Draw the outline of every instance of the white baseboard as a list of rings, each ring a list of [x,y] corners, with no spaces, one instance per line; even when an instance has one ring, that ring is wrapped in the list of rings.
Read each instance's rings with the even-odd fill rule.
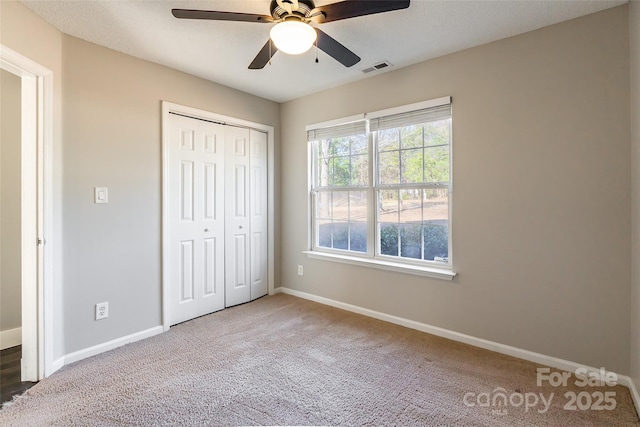
[[[111,341],[90,347],[68,354],[63,357],[63,364],[67,365],[86,358],[111,350],[129,343],[137,341],[162,333],[164,330],[162,326],[157,326],[152,328],[129,335],[115,339]],[[59,363],[60,358],[53,363],[55,364]]]
[[[548,366],[573,373],[579,368],[586,369],[586,375],[593,374],[600,375],[600,368],[591,367],[574,362],[499,343],[415,321],[350,304],[303,292],[280,286],[274,290],[274,294],[279,293],[287,294],[316,302],[348,311],[434,335],[488,350],[518,358],[542,365]],[[618,379],[618,384],[628,387],[633,397],[637,413],[640,414],[640,396],[631,378],[625,375],[616,374]]]
[[[22,327],[16,328],[4,331],[0,331],[0,350],[3,350],[12,347],[16,346],[21,345],[22,341]]]
[[[47,377],[51,375],[55,372],[60,369],[64,366],[65,359],[64,356],[61,357],[53,361],[50,371],[46,372],[45,373],[45,377]]]

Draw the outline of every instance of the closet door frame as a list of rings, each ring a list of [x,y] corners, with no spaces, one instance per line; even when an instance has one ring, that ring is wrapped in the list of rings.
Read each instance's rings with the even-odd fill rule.
[[[170,113],[182,115],[197,119],[210,121],[227,125],[243,127],[267,133],[267,172],[268,240],[268,295],[274,294],[274,179],[274,128],[270,126],[186,106],[165,101],[162,101],[162,151],[163,155],[162,164],[162,320],[164,331],[169,330],[170,326],[169,281],[169,249],[168,245],[169,227],[168,215],[169,209],[169,185],[168,181],[169,163],[169,136],[168,127]]]

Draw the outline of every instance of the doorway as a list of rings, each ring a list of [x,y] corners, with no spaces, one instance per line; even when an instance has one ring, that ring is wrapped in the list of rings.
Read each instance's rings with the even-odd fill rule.
[[[18,177],[15,186],[7,187],[2,183],[2,204],[10,187],[14,197],[6,199],[7,207],[12,207],[12,215],[18,215],[15,234],[2,229],[1,239],[10,238],[7,248],[17,239],[20,247],[11,254],[0,253],[4,265],[5,260],[15,268],[19,264],[12,276],[19,284],[20,326],[10,329],[18,336],[13,337],[20,345],[20,381],[25,382],[36,382],[53,372],[52,350],[52,296],[50,291],[51,263],[51,234],[52,172],[51,168],[52,138],[52,99],[53,95],[51,71],[10,49],[0,44],[0,68],[7,82],[19,82],[19,118],[9,117],[10,123],[19,120],[19,137],[13,137],[19,156],[14,172]],[[5,255],[14,255],[16,259],[12,260],[10,256],[5,259]],[[6,247],[3,241],[2,250]]]
[[[0,68],[0,280],[0,403],[8,401],[15,395],[20,394],[31,386],[32,382],[22,381],[21,373],[22,335],[22,301],[21,218],[21,111],[22,83],[20,77]]]
[[[21,78],[1,68],[0,73],[0,225],[0,350],[21,345],[22,341],[21,322],[21,233],[21,170],[20,166],[21,158]]]

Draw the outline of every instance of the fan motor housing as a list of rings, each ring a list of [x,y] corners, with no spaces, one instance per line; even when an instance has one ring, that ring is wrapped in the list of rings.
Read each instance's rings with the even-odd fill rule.
[[[292,15],[302,18],[306,18],[315,7],[313,0],[298,0],[298,9],[292,11]],[[276,20],[281,20],[289,16],[288,11],[279,5],[277,0],[272,0],[270,7],[272,17]],[[281,0],[282,4],[288,2],[287,0]]]

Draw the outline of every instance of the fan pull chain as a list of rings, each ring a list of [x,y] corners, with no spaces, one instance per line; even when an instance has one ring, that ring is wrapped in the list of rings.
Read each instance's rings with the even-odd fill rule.
[[[319,63],[318,54],[318,49],[317,40],[316,38],[315,44],[316,50],[316,54],[315,63]]]
[[[272,41],[270,37],[269,42],[269,63],[270,67],[272,65],[271,61],[272,55]]]

